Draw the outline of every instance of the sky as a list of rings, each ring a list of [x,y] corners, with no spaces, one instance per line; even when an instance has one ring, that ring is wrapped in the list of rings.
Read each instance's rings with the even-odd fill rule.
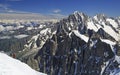
[[[48,15],[53,14],[68,15],[71,14],[75,11],[83,12],[87,14],[88,15],[93,16],[97,14],[104,13],[105,15],[112,16],[120,16],[120,0],[0,0],[0,13],[6,13],[4,12],[11,13],[35,13],[44,14]]]

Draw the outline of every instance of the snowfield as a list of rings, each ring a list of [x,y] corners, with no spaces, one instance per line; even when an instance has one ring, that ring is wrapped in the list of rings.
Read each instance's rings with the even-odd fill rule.
[[[27,65],[26,64],[21,62],[21,61],[14,59],[3,53],[0,53],[0,75],[47,75],[36,71],[32,69]]]

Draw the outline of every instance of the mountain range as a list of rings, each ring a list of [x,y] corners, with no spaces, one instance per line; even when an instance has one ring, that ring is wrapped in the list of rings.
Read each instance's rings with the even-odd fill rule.
[[[41,72],[45,73],[49,75],[119,75],[120,73],[120,19],[119,17],[115,18],[111,17],[108,17],[103,14],[99,14],[93,17],[91,17],[81,12],[75,11],[74,13],[69,15],[69,16],[64,18],[59,21],[55,22],[43,22],[45,23],[31,21],[27,22],[25,22],[11,23],[13,24],[1,22],[0,24],[1,24],[0,28],[3,29],[0,33],[1,38],[0,39],[1,42],[0,45],[1,50],[5,51],[8,55],[12,53],[16,53],[16,58],[26,63],[34,69]],[[5,46],[2,45],[5,44]]]

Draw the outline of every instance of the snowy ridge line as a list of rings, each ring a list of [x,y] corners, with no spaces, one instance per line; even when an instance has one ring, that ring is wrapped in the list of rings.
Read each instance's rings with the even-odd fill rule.
[[[113,46],[117,43],[106,39],[100,39],[101,41],[106,43],[110,45],[111,49],[112,50],[115,55],[116,53],[113,47]]]
[[[96,32],[101,28],[108,34],[112,37],[117,41],[119,41],[120,40],[119,36],[120,38],[120,32],[119,28],[120,26],[120,22],[119,18],[114,18],[108,17],[103,14],[99,14],[93,17],[91,17],[85,14],[78,11],[75,11],[73,14],[75,18],[76,20],[76,21],[75,23],[74,20],[75,19],[73,18],[69,18],[72,19],[69,23],[71,26],[72,27],[74,27],[76,25],[77,27],[76,23],[77,22],[78,25],[82,24],[83,25],[88,29],[94,30]],[[72,28],[68,28],[70,29]]]
[[[101,41],[111,45],[115,45],[117,43],[112,41],[111,40],[105,39],[104,39],[100,39]]]

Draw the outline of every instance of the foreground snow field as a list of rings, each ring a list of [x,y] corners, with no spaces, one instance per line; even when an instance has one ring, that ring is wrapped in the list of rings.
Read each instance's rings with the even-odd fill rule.
[[[0,53],[0,75],[47,75],[36,71],[32,69],[27,65],[26,64],[21,62],[21,61],[14,59],[3,53]]]

